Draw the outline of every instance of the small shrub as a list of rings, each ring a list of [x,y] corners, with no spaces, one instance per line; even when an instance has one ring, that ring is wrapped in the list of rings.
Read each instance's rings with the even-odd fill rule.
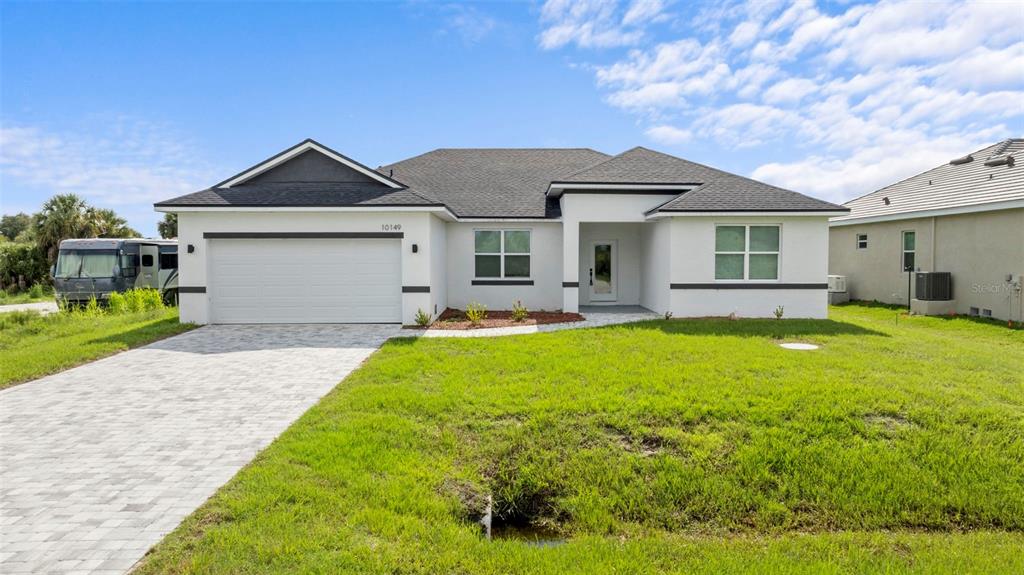
[[[37,284],[33,284],[29,290],[29,297],[36,299],[43,298],[45,295],[45,291],[43,285],[39,283],[35,283]]]
[[[128,303],[124,294],[115,292],[110,294],[108,301],[108,311],[110,314],[119,315],[124,314],[128,312]]]
[[[158,290],[149,288],[128,289],[124,294],[126,311],[130,313],[136,313],[165,308],[163,298]]]
[[[418,309],[415,318],[415,322],[418,326],[423,327],[427,327],[431,322],[431,318],[429,314],[422,309]]]
[[[522,305],[521,301],[517,300],[513,305],[511,315],[511,319],[516,322],[521,322],[527,319],[529,314],[525,306]]]
[[[774,315],[777,320],[781,320],[784,314],[784,306],[780,305],[773,311]]]
[[[472,302],[467,305],[466,316],[473,325],[478,325],[485,319],[487,315],[485,306],[476,302]]]
[[[91,296],[87,303],[81,311],[84,315],[91,316],[96,316],[100,315],[104,312],[100,307],[96,298]]]

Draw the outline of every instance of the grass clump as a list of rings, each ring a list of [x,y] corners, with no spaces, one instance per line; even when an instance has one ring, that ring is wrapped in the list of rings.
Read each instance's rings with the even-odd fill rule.
[[[392,340],[291,428],[149,555],[138,573],[212,572],[593,573],[605,572],[776,573],[1022,572],[1024,536],[1024,333],[966,320],[906,316],[894,323],[891,310],[846,305],[832,310],[832,320],[672,320],[514,337]],[[492,495],[496,521],[551,529],[568,539],[564,545],[540,549],[512,540],[486,542],[475,522],[483,496]],[[818,351],[798,353],[778,347],[780,340],[819,344]]]

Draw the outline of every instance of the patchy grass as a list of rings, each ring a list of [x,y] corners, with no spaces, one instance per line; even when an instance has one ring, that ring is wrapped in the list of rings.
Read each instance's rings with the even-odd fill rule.
[[[9,312],[0,315],[0,389],[91,361],[192,329],[195,325],[179,323],[177,307],[145,312],[113,315],[98,313],[62,312],[43,316],[35,312]]]
[[[13,291],[0,290],[0,305],[6,305],[32,303],[54,301],[53,287],[37,284],[26,290]]]
[[[832,309],[832,320],[680,320],[505,338],[393,340],[309,412],[153,551],[138,573],[214,572],[575,573],[617,572],[760,573],[1022,572],[1024,557],[1024,332],[968,321],[903,316],[886,308],[847,306]],[[486,542],[475,522],[491,494],[498,523],[542,528],[567,539],[564,544],[542,548],[511,539]],[[780,341],[806,341],[822,346],[811,353],[780,349]]]

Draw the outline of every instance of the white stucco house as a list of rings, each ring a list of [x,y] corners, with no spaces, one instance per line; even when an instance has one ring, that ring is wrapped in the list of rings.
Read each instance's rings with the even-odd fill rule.
[[[181,320],[200,323],[414,322],[418,309],[435,316],[448,307],[463,309],[474,300],[493,309],[509,309],[516,300],[533,310],[579,311],[581,306],[632,305],[680,317],[715,316],[770,317],[780,304],[788,317],[826,318],[829,218],[846,214],[846,208],[638,146],[614,157],[591,149],[440,149],[374,169],[308,139],[208,189],[155,204],[158,211],[178,213]]]

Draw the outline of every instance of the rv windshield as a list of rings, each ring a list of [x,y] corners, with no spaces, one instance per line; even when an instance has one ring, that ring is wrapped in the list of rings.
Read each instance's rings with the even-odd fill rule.
[[[62,278],[76,278],[80,277],[103,278],[113,277],[117,259],[117,250],[60,250],[57,263],[55,277]]]

